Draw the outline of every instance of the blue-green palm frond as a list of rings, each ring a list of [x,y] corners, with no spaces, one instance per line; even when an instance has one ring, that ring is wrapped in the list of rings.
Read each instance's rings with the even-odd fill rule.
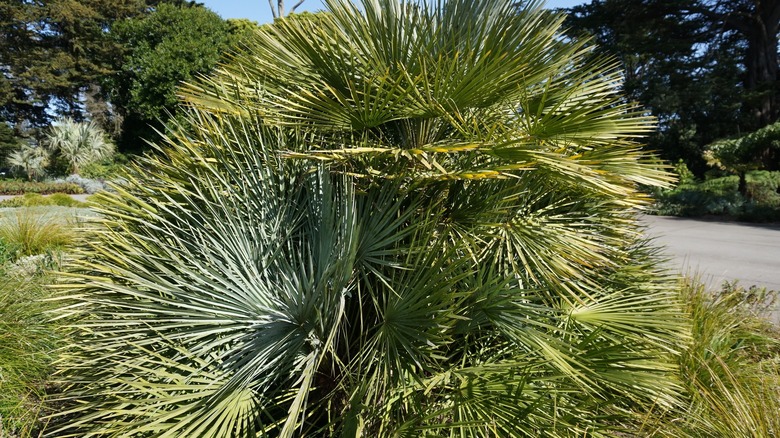
[[[182,88],[188,118],[169,128],[155,155],[141,161],[114,193],[99,196],[102,231],[74,264],[63,287],[64,314],[71,323],[75,342],[63,359],[66,410],[59,436],[537,436],[613,436],[635,421],[634,412],[675,405],[680,389],[673,377],[674,357],[686,332],[674,296],[675,279],[665,272],[629,209],[646,203],[637,185],[665,185],[670,177],[637,143],[654,122],[620,95],[621,74],[609,60],[590,60],[585,42],[569,42],[560,35],[561,16],[543,10],[536,1],[523,10],[510,0],[416,2],[367,0],[358,5],[332,0],[323,15],[283,19],[263,28],[215,74]]]

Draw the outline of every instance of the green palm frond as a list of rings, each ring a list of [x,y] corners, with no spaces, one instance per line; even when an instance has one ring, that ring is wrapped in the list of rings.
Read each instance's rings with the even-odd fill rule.
[[[69,165],[69,171],[76,173],[84,166],[93,162],[108,158],[114,154],[115,148],[113,144],[106,139],[106,135],[94,121],[88,122],[77,122],[70,118],[64,118],[51,126],[46,138],[46,145],[50,151],[59,154]]]
[[[687,333],[674,296],[675,279],[664,272],[629,209],[645,204],[637,185],[666,185],[671,179],[662,166],[638,147],[654,122],[620,96],[620,73],[610,61],[589,61],[587,45],[565,41],[558,32],[562,17],[543,10],[536,1],[522,10],[509,0],[414,2],[367,0],[360,5],[334,0],[315,18],[286,18],[262,29],[215,74],[183,88],[188,119],[170,127],[157,155],[140,162],[114,194],[101,194],[98,208],[104,224],[98,241],[84,251],[62,286],[64,317],[71,321],[75,342],[62,361],[66,411],[58,436],[538,436],[612,436],[632,423],[634,412],[674,406],[681,388],[674,378],[674,356]]]

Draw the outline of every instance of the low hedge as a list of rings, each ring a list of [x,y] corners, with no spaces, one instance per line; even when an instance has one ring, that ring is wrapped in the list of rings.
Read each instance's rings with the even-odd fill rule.
[[[747,173],[747,198],[738,192],[739,179],[736,175],[713,178],[703,181],[696,181],[678,172],[682,183],[672,190],[656,190],[654,194],[655,202],[653,214],[689,217],[708,216],[712,215],[752,222],[780,222],[780,172],[754,171]]]
[[[15,180],[0,180],[0,195],[18,195],[26,193],[51,194],[55,193],[78,194],[84,194],[84,189],[75,183],[65,182],[42,182]]]

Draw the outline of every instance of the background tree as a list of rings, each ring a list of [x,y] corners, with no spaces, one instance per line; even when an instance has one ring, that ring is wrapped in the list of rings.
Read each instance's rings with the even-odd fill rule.
[[[242,41],[248,38],[251,38],[252,34],[259,29],[260,25],[256,22],[248,19],[227,19],[228,31],[232,38],[238,46],[242,45]]]
[[[297,8],[303,4],[305,0],[294,0],[295,2],[289,11],[285,11],[284,0],[268,0],[269,5],[272,15],[274,19],[284,17],[286,13],[293,13]]]
[[[115,71],[105,83],[112,104],[116,105],[123,116],[123,131],[119,146],[125,150],[139,150],[145,147],[144,139],[156,139],[155,129],[161,129],[161,122],[176,114],[178,101],[176,90],[182,81],[189,81],[198,74],[204,74],[211,71],[232,42],[228,24],[212,11],[197,5],[174,5],[161,2],[150,14],[117,22],[111,32],[112,40],[122,44],[124,53],[115,60]]]
[[[61,0],[46,0],[34,2],[19,0],[10,0],[0,3],[0,72],[0,116],[11,122],[18,134],[27,126],[43,126],[48,124],[52,114],[82,117],[81,95],[92,85],[96,84],[111,68],[111,64],[119,52],[119,44],[106,38],[106,32],[115,20],[145,13],[146,4],[140,0],[95,0],[83,1]]]
[[[0,120],[0,168],[6,167],[6,159],[11,152],[20,146],[18,137],[14,136],[13,131],[8,124]]]
[[[574,35],[585,33],[594,37],[600,46],[599,53],[617,56],[626,70],[626,91],[629,96],[647,106],[660,121],[660,131],[649,139],[650,147],[661,151],[667,159],[676,161],[682,157],[699,176],[707,168],[702,155],[705,146],[719,139],[754,130],[776,119],[777,115],[772,108],[777,88],[777,49],[777,2],[758,0],[723,1],[697,0],[595,0],[590,3],[572,8],[568,21]]]
[[[780,170],[780,123],[773,123],[741,137],[721,140],[708,145],[705,150],[704,156],[710,164],[739,176],[739,184],[738,189],[741,194],[750,200],[750,193],[748,193],[746,175],[748,171],[760,169],[767,170]]]
[[[724,33],[735,32],[741,41],[742,65],[744,69],[743,84],[745,90],[748,94],[745,103],[745,109],[753,119],[753,129],[765,126],[777,120],[780,110],[778,79],[778,31],[780,31],[780,0],[702,0],[694,11],[711,20],[717,31]]]

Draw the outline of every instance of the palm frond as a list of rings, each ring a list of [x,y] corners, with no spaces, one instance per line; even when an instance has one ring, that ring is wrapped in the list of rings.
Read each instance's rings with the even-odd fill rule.
[[[654,122],[620,96],[620,73],[610,61],[589,59],[586,43],[573,43],[560,37],[561,18],[533,2],[524,10],[508,0],[416,2],[368,0],[359,5],[342,0],[328,0],[329,11],[314,18],[285,19],[266,27],[215,74],[183,88],[188,120],[169,126],[157,155],[143,160],[114,194],[102,195],[97,208],[103,218],[100,239],[82,253],[63,287],[63,312],[77,338],[62,366],[72,421],[57,432],[74,436],[158,435],[163,436],[560,436],[613,436],[639,409],[667,409],[677,403],[680,387],[673,375],[679,343],[686,333],[673,292],[676,280],[664,272],[628,208],[644,205],[637,184],[664,185],[670,180],[663,167],[637,145]]]

